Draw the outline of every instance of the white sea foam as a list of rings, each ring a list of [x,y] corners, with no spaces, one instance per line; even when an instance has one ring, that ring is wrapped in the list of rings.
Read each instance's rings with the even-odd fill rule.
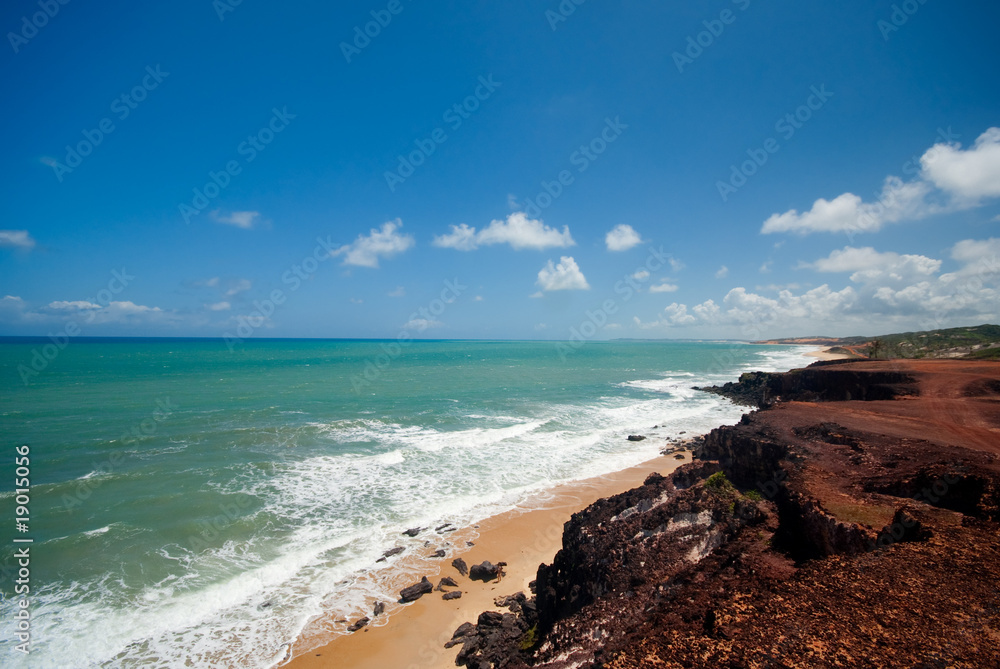
[[[267,667],[277,663],[310,622],[325,611],[352,619],[369,613],[372,600],[394,601],[400,573],[417,580],[422,568],[404,560],[375,561],[388,547],[403,545],[407,556],[427,551],[425,540],[449,551],[448,536],[427,531],[412,540],[400,533],[409,526],[432,527],[448,522],[467,527],[490,515],[516,507],[528,495],[561,483],[619,471],[656,456],[664,441],[683,432],[690,436],[739,419],[744,410],[717,396],[696,391],[691,388],[731,380],[743,369],[781,370],[808,364],[802,350],[752,350],[741,363],[716,371],[667,370],[637,377],[577,403],[532,403],[519,415],[508,407],[494,415],[489,407],[475,406],[445,424],[406,424],[365,411],[362,419],[302,422],[285,433],[270,429],[275,444],[292,447],[305,437],[338,446],[337,454],[317,454],[243,465],[233,478],[212,482],[212,490],[255,500],[254,510],[245,520],[247,535],[200,551],[177,544],[162,545],[150,556],[171,567],[168,575],[136,591],[114,564],[102,578],[43,585],[33,595],[33,650],[30,667],[103,666],[175,668],[184,666]],[[81,533],[89,542],[121,534],[109,525]],[[9,610],[5,608],[0,633],[11,640]],[[632,432],[648,435],[647,441],[629,442],[624,437]],[[253,437],[259,432],[233,429],[232,434]],[[15,656],[12,666],[30,666]],[[101,474],[97,469],[81,479]]]

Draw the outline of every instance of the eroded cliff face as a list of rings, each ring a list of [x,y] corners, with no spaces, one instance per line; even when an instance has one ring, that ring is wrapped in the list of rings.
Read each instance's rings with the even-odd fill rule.
[[[950,367],[869,363],[822,367],[748,380],[753,393],[769,387],[782,399],[706,436],[693,462],[666,479],[652,474],[640,488],[596,503],[567,522],[562,547],[552,564],[539,567],[535,596],[517,610],[466,628],[459,660],[469,667],[907,667],[1000,667],[1000,512],[1000,364],[953,363]]]

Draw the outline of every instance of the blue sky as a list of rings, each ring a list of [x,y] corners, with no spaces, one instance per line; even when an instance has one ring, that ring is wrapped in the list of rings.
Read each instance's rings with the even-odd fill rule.
[[[1000,290],[1000,53],[995,36],[1000,6],[985,2],[765,3],[754,0],[679,3],[625,2],[286,2],[208,0],[150,3],[15,0],[1,9],[0,84],[5,105],[0,173],[0,334],[47,334],[266,337],[601,338],[760,338],[815,334],[847,335],[998,322]]]

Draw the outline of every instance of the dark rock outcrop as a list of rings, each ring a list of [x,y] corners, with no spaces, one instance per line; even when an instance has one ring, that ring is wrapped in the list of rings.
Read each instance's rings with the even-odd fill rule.
[[[442,577],[439,582],[435,589],[442,592],[444,587],[459,587],[456,581],[450,577]]]
[[[646,437],[642,435],[628,435],[627,440],[633,442],[637,442],[642,441],[646,439]]]
[[[472,566],[469,571],[469,578],[472,580],[478,580],[486,582],[498,579],[502,575],[502,570],[506,563],[502,562],[495,564],[488,561]]]
[[[754,376],[744,384],[766,409],[746,415],[737,425],[715,429],[696,450],[696,460],[667,478],[652,473],[639,488],[597,502],[571,517],[552,565],[540,565],[531,598],[497,598],[511,613],[486,612],[448,643],[462,646],[456,662],[473,669],[684,667],[892,667],[1000,667],[997,639],[1000,592],[993,575],[1000,572],[1000,396],[1000,364],[954,362],[931,365],[863,362],[813,367],[786,375]]]
[[[355,632],[365,627],[369,624],[370,620],[368,617],[363,617],[348,627],[347,630],[349,632]]]
[[[442,599],[447,601],[457,599],[462,597],[462,591],[450,591],[452,592],[447,592],[443,594]]]
[[[425,575],[420,582],[411,586],[404,588],[400,593],[402,602],[406,603],[414,601],[418,599],[423,595],[432,592],[433,586]]]
[[[457,558],[452,561],[452,566],[457,569],[462,576],[468,576],[469,572],[469,569],[466,562],[461,558]]]

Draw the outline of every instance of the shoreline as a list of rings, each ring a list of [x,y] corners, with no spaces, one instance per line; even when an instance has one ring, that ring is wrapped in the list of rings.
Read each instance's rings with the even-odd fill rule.
[[[291,659],[279,665],[293,669],[323,669],[329,667],[349,666],[353,669],[383,669],[387,667],[414,669],[444,669],[453,667],[460,645],[447,650],[443,645],[451,639],[455,629],[465,622],[474,623],[482,611],[502,610],[494,605],[494,599],[522,592],[530,597],[529,583],[534,580],[540,563],[550,563],[561,546],[564,525],[574,513],[581,511],[600,499],[624,492],[641,485],[648,475],[655,472],[665,475],[692,461],[691,451],[680,447],[677,451],[611,474],[562,485],[531,496],[516,509],[484,519],[474,530],[478,535],[472,547],[465,547],[442,561],[436,570],[429,564],[425,574],[435,585],[444,575],[455,579],[459,587],[445,589],[464,593],[460,599],[444,601],[441,592],[435,591],[392,611],[384,623],[334,637],[321,646],[296,655],[293,646]],[[463,558],[470,567],[483,561],[506,562],[506,575],[500,583],[473,581],[461,575],[451,564],[451,558]],[[462,528],[454,535],[460,540],[470,528]]]
[[[808,357],[815,358],[822,361],[845,360],[856,359],[849,355],[841,353],[835,353],[831,352],[833,347],[826,347],[818,350],[804,353],[803,355]]]

